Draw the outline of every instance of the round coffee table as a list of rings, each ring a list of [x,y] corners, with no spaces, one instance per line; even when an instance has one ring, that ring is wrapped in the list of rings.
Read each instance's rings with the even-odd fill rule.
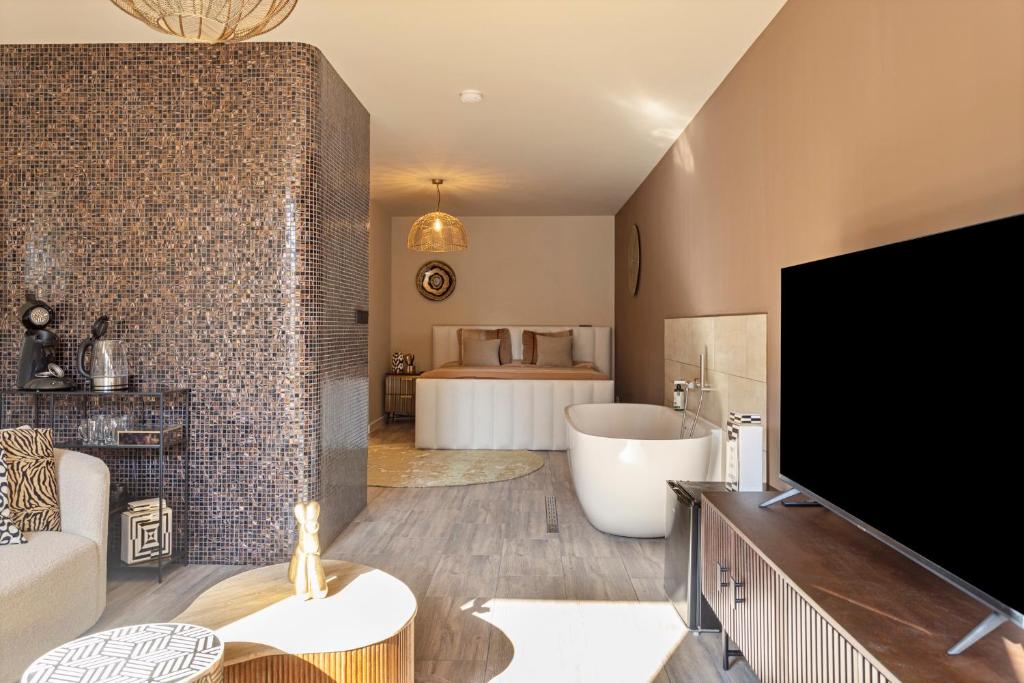
[[[215,585],[199,596],[176,620],[202,625],[213,630],[224,643],[224,678],[225,682],[267,680],[283,682],[317,680],[356,682],[413,683],[413,625],[417,607],[415,596],[403,582],[380,570],[348,562],[324,560],[323,564],[329,591],[324,599],[304,601],[297,597],[287,577],[287,563],[246,571]]]
[[[21,678],[22,683],[74,683],[78,681],[97,683],[112,681],[119,683],[149,683],[158,680],[164,683],[220,683],[222,679],[223,644],[211,630],[186,623],[155,623],[122,627],[82,637],[52,650],[32,663]]]

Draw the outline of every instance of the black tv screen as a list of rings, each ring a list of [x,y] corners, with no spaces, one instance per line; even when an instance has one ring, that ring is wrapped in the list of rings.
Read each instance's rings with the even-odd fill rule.
[[[999,566],[1024,535],[1024,443],[1021,432],[1024,391],[1024,333],[1019,331],[1024,304],[1024,219],[1021,215],[782,269],[781,296],[780,472],[784,480],[847,516],[934,571],[997,608],[1007,609],[1019,625],[1024,611],[1024,583],[1019,565]]]

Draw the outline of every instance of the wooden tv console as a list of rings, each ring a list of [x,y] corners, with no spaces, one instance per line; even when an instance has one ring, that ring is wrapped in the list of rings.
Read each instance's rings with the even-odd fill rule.
[[[1024,681],[1024,631],[1006,623],[962,654],[951,657],[944,652],[986,616],[989,610],[971,597],[825,508],[775,506],[762,510],[757,505],[775,494],[711,492],[704,494],[701,540],[702,591],[722,623],[723,633],[739,647],[756,675],[765,683],[831,682],[838,683]],[[1012,571],[1010,567],[993,560],[993,571]]]

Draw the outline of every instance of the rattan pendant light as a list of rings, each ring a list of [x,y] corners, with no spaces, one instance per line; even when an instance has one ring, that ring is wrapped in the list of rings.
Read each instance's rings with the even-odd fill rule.
[[[216,43],[225,42],[240,42],[272,30],[283,22],[297,4],[297,0],[111,0],[115,5],[156,30],[188,40]]]
[[[440,186],[444,183],[443,179],[432,179],[432,183],[437,187],[437,210],[426,214],[414,221],[407,238],[407,247],[411,250],[425,252],[449,252],[462,251],[468,249],[468,240],[463,223],[456,217],[440,211]]]

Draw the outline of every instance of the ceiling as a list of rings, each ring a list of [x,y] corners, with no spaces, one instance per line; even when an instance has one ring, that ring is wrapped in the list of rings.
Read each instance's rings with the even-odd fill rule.
[[[465,215],[609,215],[620,208],[780,8],[785,0],[300,0],[291,17],[264,39],[307,42],[319,47],[371,114],[372,197],[391,215],[411,215],[432,209],[435,199],[430,177],[445,177],[443,209]],[[157,42],[166,38],[118,10],[109,0],[0,0],[0,43]],[[457,93],[469,88],[483,90],[485,101],[475,105],[460,104]]]

